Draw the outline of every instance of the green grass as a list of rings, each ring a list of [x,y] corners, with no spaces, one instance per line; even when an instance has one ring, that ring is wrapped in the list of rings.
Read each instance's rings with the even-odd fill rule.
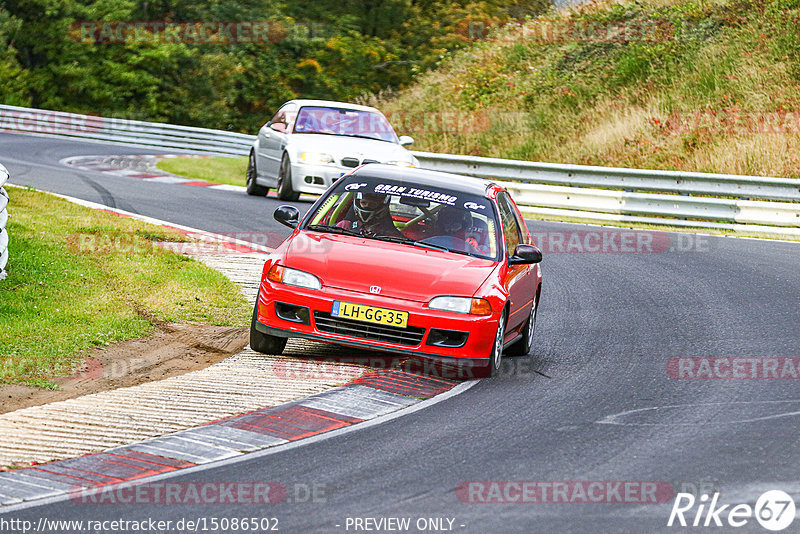
[[[237,286],[220,273],[190,258],[166,251],[156,245],[155,241],[182,241],[186,238],[180,233],[145,223],[82,207],[44,193],[15,188],[11,192],[8,229],[11,239],[8,278],[0,283],[0,381],[25,383],[40,387],[54,387],[51,378],[70,374],[89,349],[148,334],[156,321],[242,326],[248,323],[250,308]]]
[[[414,136],[417,150],[563,163],[788,177],[800,177],[800,21],[800,0],[624,0],[591,3],[566,13],[551,13],[531,23],[566,28],[572,23],[578,25],[626,22],[630,25],[654,23],[661,25],[650,40],[626,40],[574,38],[554,42],[529,37],[537,32],[506,28],[489,40],[461,50],[444,59],[440,68],[419,77],[417,83],[402,91],[363,99],[391,116],[395,112],[434,119],[412,121],[398,132]],[[439,111],[460,117],[456,123],[480,126],[442,131],[434,127]],[[770,132],[756,121],[765,116],[774,124],[779,113],[789,112],[782,124],[791,132]],[[734,130],[711,118],[740,115]]]
[[[157,164],[158,168],[170,173],[190,178],[219,184],[223,184],[244,186],[248,157],[180,157],[162,159]]]

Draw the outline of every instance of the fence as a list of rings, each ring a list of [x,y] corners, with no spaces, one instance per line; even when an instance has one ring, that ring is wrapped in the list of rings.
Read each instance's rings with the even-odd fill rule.
[[[744,230],[775,234],[800,235],[800,180],[795,179],[555,164],[433,153],[413,152],[425,168],[488,178],[502,183],[511,191],[524,213],[537,216],[556,216],[582,220],[648,223],[660,225],[715,228],[739,231]],[[255,136],[201,128],[92,116],[0,105],[0,131],[62,137],[97,142],[120,144],[176,152],[235,156],[248,154]]]
[[[0,105],[0,132],[62,137],[86,141],[134,146],[162,150],[166,149],[184,153],[221,155],[230,156],[247,155],[255,136],[232,132],[167,124],[85,115],[4,105]]]
[[[501,182],[509,189],[523,212],[532,215],[569,217],[584,220],[649,223],[660,225],[701,227],[775,234],[800,235],[800,180],[795,179],[619,168],[541,163],[470,156],[414,152],[423,167],[442,171],[483,177]]]
[[[8,172],[4,166],[0,163],[0,280],[6,277],[6,273],[5,268],[7,264],[9,255],[8,245],[9,241],[8,232],[6,227],[8,218],[7,206],[9,201],[9,196],[3,186],[4,186],[9,176]]]

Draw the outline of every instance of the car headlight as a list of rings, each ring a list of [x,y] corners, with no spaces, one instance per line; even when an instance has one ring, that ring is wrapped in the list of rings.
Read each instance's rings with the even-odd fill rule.
[[[311,289],[321,289],[321,282],[319,278],[307,272],[289,268],[276,264],[271,267],[266,277],[271,281],[284,284]]]
[[[391,161],[387,161],[386,164],[391,165],[393,165],[405,167],[414,167],[413,163],[409,161],[399,160],[395,160]]]
[[[429,308],[443,311],[447,311],[466,314],[479,315],[491,315],[492,311],[490,303],[486,299],[465,297],[445,296],[440,296],[433,299],[428,304]]]
[[[330,154],[318,152],[302,152],[299,158],[302,162],[312,164],[330,164],[334,163],[334,158]]]

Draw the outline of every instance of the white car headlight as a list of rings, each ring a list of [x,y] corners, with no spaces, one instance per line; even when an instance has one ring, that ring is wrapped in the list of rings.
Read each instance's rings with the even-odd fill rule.
[[[429,308],[443,311],[447,311],[466,314],[479,315],[492,315],[491,305],[486,299],[465,297],[447,296],[440,296],[432,299],[428,304]]]
[[[267,278],[272,281],[289,285],[311,289],[321,289],[321,282],[319,278],[309,273],[295,269],[288,268],[277,264],[272,266],[268,273]]]
[[[387,161],[386,164],[391,165],[393,165],[405,167],[414,167],[414,165],[412,162],[403,160],[395,160],[391,161]]]
[[[330,154],[318,152],[302,152],[299,159],[304,163],[315,164],[334,164],[334,158]]]

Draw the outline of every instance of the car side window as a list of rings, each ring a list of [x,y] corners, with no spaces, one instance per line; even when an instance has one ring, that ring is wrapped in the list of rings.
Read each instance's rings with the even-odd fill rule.
[[[500,192],[497,197],[501,221],[503,226],[505,241],[509,256],[513,255],[517,245],[521,243],[521,231],[513,208],[509,201],[507,192]]]
[[[513,211],[520,229],[521,238],[520,242],[526,244],[534,244],[528,227],[518,208],[519,207],[511,206],[514,207]]]
[[[280,108],[272,118],[270,122],[270,127],[274,130],[281,132],[286,132],[290,131],[293,122],[296,115],[295,105],[285,105]]]

